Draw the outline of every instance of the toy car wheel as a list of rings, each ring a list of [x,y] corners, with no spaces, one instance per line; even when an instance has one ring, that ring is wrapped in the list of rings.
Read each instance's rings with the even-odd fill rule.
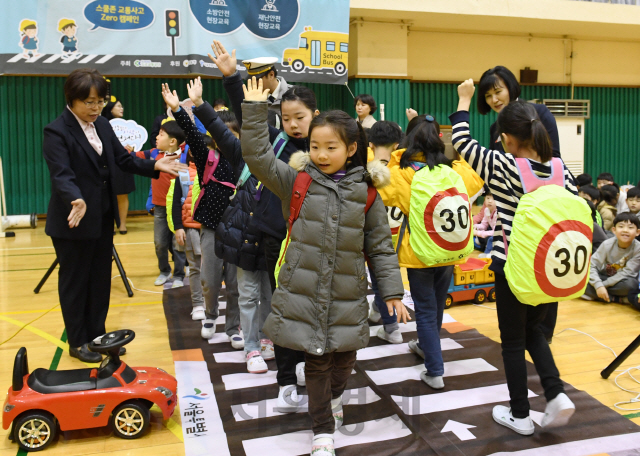
[[[334,72],[338,75],[343,75],[346,70],[346,68],[343,62],[339,62],[335,65]]]
[[[304,70],[305,66],[305,64],[300,60],[295,60],[292,64],[292,69],[296,72],[301,72]]]
[[[124,439],[135,439],[143,436],[149,427],[150,417],[150,410],[140,402],[136,401],[128,401],[118,406],[113,412],[110,419],[110,425],[115,435]]]
[[[445,308],[447,308],[447,309],[451,307],[453,303],[453,298],[452,296],[448,294],[446,298],[445,304]]]
[[[491,302],[495,302],[496,300],[496,295],[495,288],[492,288],[489,292],[488,296],[488,300]]]
[[[474,300],[475,303],[480,304],[484,303],[486,300],[487,296],[485,291],[483,290],[478,290],[475,295]]]
[[[53,416],[47,412],[41,411],[35,411],[33,412],[28,412],[20,416],[16,421],[14,427],[14,439],[18,444],[21,449],[30,452],[43,450],[49,446],[55,437],[57,430],[57,425]]]

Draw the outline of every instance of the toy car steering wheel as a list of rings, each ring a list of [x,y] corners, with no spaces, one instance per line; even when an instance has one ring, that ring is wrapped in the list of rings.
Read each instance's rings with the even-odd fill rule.
[[[110,332],[94,339],[88,345],[89,349],[94,352],[101,353],[106,353],[114,349],[118,349],[132,341],[135,337],[134,331],[130,330],[119,330]]]

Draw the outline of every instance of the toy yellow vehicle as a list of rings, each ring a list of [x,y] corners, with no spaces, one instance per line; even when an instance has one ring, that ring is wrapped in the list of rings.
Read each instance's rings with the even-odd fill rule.
[[[294,72],[303,72],[305,68],[314,69],[332,69],[336,75],[343,75],[347,70],[348,48],[348,34],[342,33],[319,31],[314,31],[308,25],[300,35],[299,48],[295,49],[285,49],[283,55],[282,64],[285,66],[290,66]]]
[[[476,304],[481,304],[487,301],[495,302],[496,298],[494,284],[495,280],[493,271],[489,270],[491,259],[469,258],[465,264],[457,265],[454,268],[454,274],[452,278],[445,304],[445,308],[450,308],[454,302],[469,301],[473,300]]]

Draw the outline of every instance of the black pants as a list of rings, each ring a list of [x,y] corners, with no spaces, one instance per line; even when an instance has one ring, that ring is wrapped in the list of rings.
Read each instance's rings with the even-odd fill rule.
[[[557,320],[558,306],[558,302],[552,302],[547,304],[547,309],[546,316],[540,324],[540,328],[543,333],[547,339],[551,339],[554,333]]]
[[[549,346],[540,328],[540,323],[544,320],[549,304],[544,304],[533,306],[521,303],[513,294],[503,273],[495,273],[495,280],[497,313],[501,339],[502,354],[509,393],[512,413],[515,418],[523,418],[529,415],[529,409],[527,379],[527,369],[525,357],[525,349],[529,352],[541,381],[548,402],[564,391],[562,383]]]
[[[105,325],[110,301],[113,240],[113,216],[104,216],[99,239],[90,240],[72,240],[56,238],[52,238],[53,243],[59,263],[59,274],[58,289],[60,304],[70,347],[78,347],[106,333]]]
[[[277,381],[279,386],[284,386],[296,384],[296,375],[295,371],[296,365],[300,362],[304,362],[305,356],[304,352],[294,350],[274,344],[275,359],[278,370],[277,375]],[[267,234],[263,234],[263,245],[265,253],[265,260],[271,286],[272,294],[276,289],[275,270],[281,247],[282,240]]]

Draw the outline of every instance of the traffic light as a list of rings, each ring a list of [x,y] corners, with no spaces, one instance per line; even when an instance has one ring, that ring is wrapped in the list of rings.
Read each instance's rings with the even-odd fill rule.
[[[165,10],[165,14],[166,36],[171,37],[180,37],[180,32],[179,11],[177,10]]]

